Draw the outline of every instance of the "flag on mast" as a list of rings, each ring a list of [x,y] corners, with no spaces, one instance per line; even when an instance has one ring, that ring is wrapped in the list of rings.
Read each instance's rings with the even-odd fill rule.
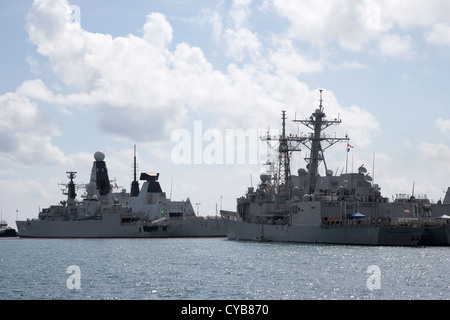
[[[346,172],[347,174],[348,159],[348,154],[350,151],[350,149],[354,148],[353,146],[348,143],[347,144],[347,148],[346,163]]]

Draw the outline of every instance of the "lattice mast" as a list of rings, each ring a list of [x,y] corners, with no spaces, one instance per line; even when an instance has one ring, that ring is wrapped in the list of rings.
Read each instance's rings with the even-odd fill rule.
[[[276,176],[271,178],[273,179],[276,190],[277,195],[289,196],[292,185],[291,187],[290,160],[293,152],[300,151],[299,145],[305,137],[301,137],[294,135],[286,135],[286,111],[283,110],[281,120],[282,118],[282,133],[277,137],[271,137],[268,131],[267,133],[268,134],[260,139],[264,141],[267,141],[269,145],[278,155],[278,168]],[[279,143],[277,149],[271,146],[270,143],[272,141],[276,141]]]
[[[316,177],[318,173],[319,164],[323,161],[326,172],[327,170],[324,154],[324,151],[331,146],[340,141],[348,141],[349,139],[346,135],[344,138],[330,137],[325,136],[322,131],[332,125],[341,123],[341,119],[326,120],[324,111],[322,95],[323,90],[319,90],[320,92],[319,108],[311,115],[309,119],[303,120],[293,120],[293,122],[301,123],[312,130],[314,132],[301,141],[310,151],[310,156],[305,158],[307,164],[309,184],[309,193],[313,195],[316,185]],[[322,141],[329,143],[324,149],[322,146]]]

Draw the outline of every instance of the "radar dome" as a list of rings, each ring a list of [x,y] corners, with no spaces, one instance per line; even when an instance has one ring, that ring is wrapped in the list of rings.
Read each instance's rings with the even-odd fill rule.
[[[98,161],[103,161],[105,157],[104,153],[103,153],[99,151],[97,151],[94,155],[95,160]]]
[[[367,169],[363,166],[362,166],[358,168],[358,172],[361,174],[363,174],[367,173]]]

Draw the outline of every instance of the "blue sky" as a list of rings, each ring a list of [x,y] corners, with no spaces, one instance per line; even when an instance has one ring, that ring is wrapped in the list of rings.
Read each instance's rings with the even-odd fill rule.
[[[98,150],[105,152],[110,174],[119,186],[130,189],[133,145],[137,145],[139,171],[159,171],[162,188],[176,200],[188,198],[199,204],[200,215],[213,215],[222,200],[222,209],[234,210],[236,198],[244,194],[250,183],[256,184],[263,167],[260,162],[210,161],[220,151],[223,156],[233,147],[225,138],[227,130],[255,132],[279,128],[281,110],[287,110],[288,120],[308,117],[318,104],[318,90],[323,88],[325,111],[330,119],[339,116],[343,122],[339,128],[330,128],[329,134],[348,135],[354,147],[348,155],[354,169],[364,163],[386,197],[399,193],[410,193],[415,182],[415,192],[437,201],[450,184],[450,121],[449,102],[450,3],[446,0],[290,1],[286,0],[192,1],[187,0],[161,1],[3,1],[0,5],[0,68],[2,76],[0,80],[0,208],[4,217],[13,227],[17,209],[19,219],[36,217],[39,209],[64,199],[57,183],[66,181],[66,171],[78,171],[77,183],[88,182],[94,153]],[[190,133],[191,162],[179,164],[172,155],[181,141],[173,139],[180,133]],[[327,164],[331,169],[341,171],[345,163],[344,145],[327,150]],[[266,154],[264,144],[235,152]],[[302,150],[292,168],[293,172],[304,165]],[[71,5],[80,8],[80,21],[73,20]],[[200,145],[195,132],[195,123],[201,123]],[[201,164],[193,164],[194,153],[200,151]],[[290,123],[288,128],[294,132],[303,131]]]

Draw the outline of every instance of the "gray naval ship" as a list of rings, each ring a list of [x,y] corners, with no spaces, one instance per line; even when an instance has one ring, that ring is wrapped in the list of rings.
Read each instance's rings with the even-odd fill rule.
[[[327,168],[324,155],[326,149],[339,142],[349,142],[349,137],[340,138],[328,136],[323,133],[324,129],[341,123],[340,119],[326,120],[321,89],[320,92],[320,105],[310,117],[304,120],[292,120],[312,130],[311,134],[301,135],[286,134],[285,129],[286,113],[282,110],[282,134],[276,137],[268,135],[261,138],[271,143],[276,142],[274,149],[278,156],[276,164],[270,163],[270,170],[260,175],[261,180],[257,188],[249,187],[246,195],[237,199],[237,211],[221,211],[227,230],[227,238],[237,240],[277,241],[353,245],[379,245],[416,246],[424,235],[426,227],[422,221],[405,219],[399,216],[390,216],[392,209],[387,198],[381,196],[380,187],[373,182],[365,167],[361,166],[356,173],[344,173],[337,175]],[[298,170],[298,175],[291,174],[290,165],[292,153],[300,151],[299,145],[305,145],[311,152],[306,158],[307,166]],[[319,164],[324,164],[325,176],[319,176]]]
[[[182,201],[173,201],[167,198],[158,181],[159,173],[141,173],[140,180],[144,181],[140,190],[136,177],[136,152],[134,158],[134,177],[129,194],[124,189],[120,192],[112,192],[113,188],[108,175],[108,169],[104,160],[105,156],[102,152],[95,152],[89,184],[79,186],[75,184],[76,172],[67,172],[69,181],[65,186],[64,193],[68,199],[44,209],[39,213],[38,218],[24,221],[16,221],[19,237],[60,238],[156,238],[179,237],[225,237],[226,235],[222,219],[216,216],[210,217],[196,216],[191,202],[188,198]],[[85,188],[86,192],[82,200],[78,200],[76,192],[79,187]]]
[[[450,246],[450,188],[447,189],[444,200],[440,200],[436,203],[432,203],[427,197],[426,195],[418,195],[414,194],[414,187],[411,195],[405,194],[397,194],[394,200],[389,206],[389,215],[396,218],[401,221],[405,222],[422,223],[425,227],[425,231],[418,244],[424,246]]]

